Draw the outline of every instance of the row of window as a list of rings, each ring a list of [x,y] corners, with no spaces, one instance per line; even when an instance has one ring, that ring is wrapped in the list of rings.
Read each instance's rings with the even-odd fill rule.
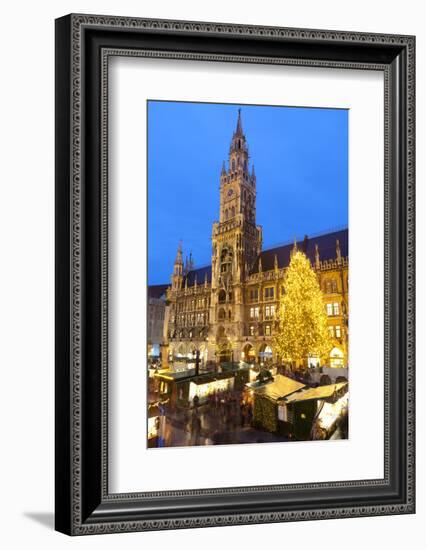
[[[194,310],[197,309],[203,309],[207,307],[208,307],[208,299],[206,298],[199,298],[196,300],[194,299],[189,301],[183,302],[178,302],[176,308],[177,312]]]
[[[224,220],[227,221],[235,217],[236,213],[236,209],[233,205],[230,209],[225,209],[224,214]],[[254,219],[254,210],[247,208],[246,210],[248,218],[250,219]]]
[[[264,318],[267,319],[271,319],[275,317],[276,311],[276,306],[272,304],[270,305],[265,306],[264,311]],[[259,318],[259,314],[260,310],[259,306],[254,306],[256,307],[251,307],[249,313],[251,321],[252,320],[260,319]]]
[[[241,161],[241,157],[238,157],[237,160],[237,165],[235,159],[232,159],[231,163],[231,167],[232,171],[235,171],[236,167],[236,164],[239,168],[242,164],[243,165],[245,170],[247,170],[247,161],[245,158],[243,164]]]
[[[340,306],[338,302],[333,302],[335,303],[327,303],[326,306],[326,311],[328,316],[335,316],[340,315]]]
[[[182,330],[182,331],[173,330],[169,332],[169,338],[171,339],[176,338],[183,339],[187,337],[192,338],[197,336],[200,338],[204,338],[208,335],[207,329],[201,329],[198,331],[189,330],[188,332]]]
[[[338,325],[334,326],[330,326],[328,327],[330,334],[332,338],[336,338],[340,339],[342,334],[341,329],[342,328]]]
[[[333,293],[338,293],[339,291],[338,281],[335,279],[324,279],[322,283],[322,288],[323,292],[328,294]],[[349,286],[349,282],[347,276],[346,278],[346,287],[348,290]]]
[[[228,176],[226,175],[222,176],[224,182],[227,183],[231,182],[238,177],[241,172],[235,170],[229,172]],[[248,173],[246,169],[244,172],[243,170],[243,179],[249,184],[254,185],[254,181],[250,178]]]
[[[208,320],[208,313],[196,313],[198,314],[183,315],[185,314],[177,315],[176,318],[173,314],[170,319],[172,324],[176,322],[179,326],[187,326],[202,325],[207,324]]]
[[[273,300],[275,296],[275,287],[270,286],[272,287],[266,287],[263,292],[264,300],[269,301],[269,300]],[[259,301],[259,289],[255,288],[256,289],[250,289],[249,294],[249,298],[251,302],[255,302]],[[283,286],[282,288],[282,293],[284,293]]]
[[[337,280],[332,279],[328,279],[323,282],[323,292],[329,294],[338,292],[338,287]],[[273,300],[275,297],[275,287],[266,287],[263,292],[264,300]],[[249,301],[254,302],[259,301],[259,291],[256,287],[256,289],[250,289],[249,294]],[[285,289],[283,285],[281,288],[281,295],[285,295]]]
[[[233,296],[232,292],[229,292],[227,296],[227,294],[226,291],[222,289],[219,293],[218,296],[218,302],[221,304],[226,302],[227,297],[229,302],[232,302],[233,298]]]
[[[263,335],[266,336],[271,336],[272,332],[272,330],[271,325],[267,324],[268,325],[264,325],[263,330]],[[249,332],[250,336],[255,336],[256,334],[256,328],[254,325],[250,325],[249,328]]]
[[[342,336],[342,332],[340,324],[335,326],[329,326],[328,329],[330,334],[332,338],[335,338],[340,339]],[[272,332],[272,326],[269,324],[267,324],[263,326],[263,335],[266,336],[271,336]],[[249,332],[250,336],[255,336],[256,332],[256,328],[255,325],[250,325],[249,328]]]
[[[232,318],[231,310],[228,311],[228,316],[223,308],[221,308],[218,313],[218,319],[219,321],[223,321],[227,319],[228,317],[228,320],[231,320]]]
[[[225,210],[224,215],[225,221],[226,221],[231,218],[235,217],[235,215],[236,211],[234,206],[232,206],[229,210],[227,209]]]
[[[333,279],[328,279],[323,282],[323,291],[326,293],[337,293],[338,289],[337,280]]]

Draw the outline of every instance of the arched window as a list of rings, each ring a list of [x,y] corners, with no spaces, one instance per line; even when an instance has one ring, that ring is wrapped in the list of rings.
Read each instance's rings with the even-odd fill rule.
[[[228,220],[229,214],[227,208],[225,211],[225,220]]]
[[[229,309],[228,316],[229,322],[231,319],[231,309],[230,311]]]
[[[343,351],[336,347],[334,348],[333,348],[330,354],[330,367],[336,368],[340,368],[344,367],[344,356]]]
[[[233,159],[232,162],[232,171],[235,171],[235,159]]]
[[[218,297],[218,302],[221,304],[226,302],[226,293],[224,289],[220,290]]]
[[[235,208],[236,207],[232,206],[231,211],[231,217],[234,217],[235,215]]]
[[[218,314],[218,320],[221,321],[225,320],[225,318],[226,314],[224,309],[222,308],[220,308]]]
[[[232,248],[230,249],[226,248],[222,248],[220,260],[221,262],[220,269],[221,273],[224,273],[231,270],[232,266],[233,256]]]

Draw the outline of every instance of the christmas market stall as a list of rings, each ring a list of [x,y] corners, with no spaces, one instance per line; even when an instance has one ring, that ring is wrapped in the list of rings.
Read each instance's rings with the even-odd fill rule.
[[[310,387],[291,378],[281,375],[277,375],[273,378],[251,383],[246,385],[248,391],[251,395],[254,411],[253,421],[255,427],[276,433],[282,434],[297,440],[326,439],[331,437],[341,421],[346,417],[348,404],[348,382],[344,382],[315,387]]]
[[[197,403],[202,404],[211,395],[224,392],[229,391],[243,387],[249,376],[249,368],[230,367],[219,372],[213,372],[197,373],[195,369],[180,372],[166,371],[159,372],[155,375],[159,382],[159,394],[161,399],[169,398],[171,405],[186,407],[193,405],[195,399]]]
[[[284,431],[278,416],[278,401],[305,387],[305,385],[291,378],[279,374],[272,378],[266,378],[254,383],[247,384],[248,391],[252,394],[253,404],[253,422],[255,427],[266,430],[270,432],[282,432]]]
[[[330,438],[342,420],[347,417],[348,399],[348,381],[339,383],[315,387],[316,388],[306,387],[283,398],[278,400],[278,419],[287,427],[294,438],[298,440],[319,439],[326,439]]]

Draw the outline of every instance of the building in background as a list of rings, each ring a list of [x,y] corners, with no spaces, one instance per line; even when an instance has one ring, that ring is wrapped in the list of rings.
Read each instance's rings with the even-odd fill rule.
[[[284,278],[294,246],[304,252],[310,260],[324,294],[324,303],[329,321],[329,330],[334,342],[328,363],[329,367],[342,368],[348,365],[348,230],[345,229],[311,237],[307,236],[301,241],[262,251],[262,228],[256,224],[256,177],[254,166],[249,167],[249,153],[239,111],[236,129],[232,138],[227,166],[223,164],[220,176],[220,204],[219,221],[213,223],[211,243],[212,247],[212,265],[194,269],[192,257],[184,264],[182,244],[179,245],[167,294],[167,306],[164,314],[163,351],[163,363],[186,357],[191,358],[198,352],[202,361],[226,362],[235,361],[266,363],[278,360],[273,343],[273,336],[278,327],[278,309],[281,294],[284,290]],[[308,363],[316,366],[319,362],[319,358],[308,358]],[[159,318],[153,322],[151,331],[156,326],[159,335]]]
[[[156,359],[160,357],[161,350],[161,346],[163,342],[163,336],[165,312],[166,300],[166,296],[168,285],[152,285],[148,287],[148,305],[147,328],[147,336],[148,358],[151,359]]]

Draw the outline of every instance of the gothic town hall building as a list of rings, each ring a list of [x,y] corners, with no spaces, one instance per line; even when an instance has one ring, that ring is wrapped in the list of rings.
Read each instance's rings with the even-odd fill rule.
[[[280,296],[283,291],[285,271],[289,264],[294,243],[266,250],[262,250],[262,227],[256,224],[256,193],[257,185],[254,167],[250,170],[248,148],[239,111],[237,124],[230,146],[228,168],[223,164],[220,176],[220,204],[219,221],[212,224],[212,258],[210,266],[194,269],[192,258],[184,264],[181,243],[178,249],[171,279],[171,286],[167,289],[162,351],[163,363],[193,356],[194,350],[199,350],[202,361],[219,361],[274,362],[278,359],[274,351],[273,336],[278,327],[278,312]],[[346,229],[312,237],[307,236],[297,244],[298,249],[304,251],[317,274],[324,296],[324,307],[328,315],[330,332],[334,340],[334,346],[329,359],[329,366],[341,367],[347,366],[348,318],[348,231]]]

